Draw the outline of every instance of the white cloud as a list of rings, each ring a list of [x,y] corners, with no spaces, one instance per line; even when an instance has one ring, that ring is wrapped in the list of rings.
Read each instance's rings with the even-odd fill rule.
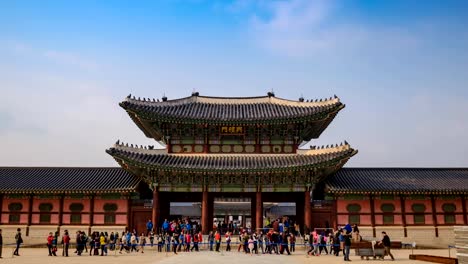
[[[76,54],[60,51],[50,50],[43,53],[44,57],[51,60],[61,64],[72,66],[75,66],[81,68],[85,70],[94,71],[98,69],[98,64],[95,62],[91,60],[83,58],[83,57]]]
[[[250,19],[249,28],[252,37],[257,44],[274,53],[294,57],[304,57],[320,55],[337,56],[356,49],[368,52],[376,49],[381,50],[387,49],[391,51],[397,49],[414,47],[417,42],[417,37],[411,32],[405,29],[397,28],[375,28],[352,21],[344,21],[335,18],[335,11],[339,8],[334,1],[319,0],[315,1],[305,0],[293,0],[291,1],[271,1],[260,6],[268,15],[253,14]]]

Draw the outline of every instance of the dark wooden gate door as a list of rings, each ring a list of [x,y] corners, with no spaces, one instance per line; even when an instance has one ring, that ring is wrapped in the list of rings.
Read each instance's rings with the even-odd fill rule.
[[[152,214],[151,209],[147,210],[139,209],[141,210],[136,210],[132,212],[132,226],[129,231],[133,231],[133,229],[136,229],[139,236],[143,231],[146,235],[146,224],[148,220],[152,218]]]

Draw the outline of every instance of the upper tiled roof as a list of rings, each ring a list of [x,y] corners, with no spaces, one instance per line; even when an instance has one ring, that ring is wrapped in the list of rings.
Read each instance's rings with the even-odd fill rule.
[[[146,149],[129,147],[119,143],[105,151],[112,156],[120,163],[130,163],[142,167],[151,167],[155,169],[171,171],[180,171],[201,172],[205,171],[234,172],[282,171],[308,169],[312,167],[326,167],[338,163],[347,161],[350,157],[356,154],[358,151],[353,149],[347,144],[332,147],[325,149],[308,150],[302,154],[239,154],[235,155],[229,154],[170,154],[164,153],[164,150],[150,150]]]
[[[192,96],[180,99],[159,101],[144,98],[142,99],[129,96],[120,104],[130,115],[135,122],[141,127],[135,119],[135,115],[146,120],[161,121],[176,121],[188,123],[216,123],[220,124],[231,123],[245,124],[254,123],[292,123],[296,122],[320,120],[326,120],[334,117],[344,106],[337,96],[322,100],[304,101],[301,97],[300,101],[294,101],[278,98],[271,93],[267,96],[259,97],[211,97],[201,96],[195,93]]]
[[[343,168],[335,174],[328,177],[325,183],[328,191],[334,193],[420,193],[468,193],[468,168]]]
[[[91,192],[95,193],[112,192],[131,192],[135,191],[140,179],[133,175],[118,167],[104,168],[105,167],[97,168],[55,167],[0,167],[0,193],[86,193]]]

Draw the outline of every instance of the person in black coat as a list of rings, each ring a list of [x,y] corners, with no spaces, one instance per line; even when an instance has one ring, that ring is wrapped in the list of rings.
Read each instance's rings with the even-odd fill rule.
[[[19,250],[20,246],[23,242],[22,236],[21,233],[21,228],[18,228],[17,230],[17,234],[15,235],[16,247],[15,251],[14,251],[13,255],[19,256]]]
[[[388,255],[390,256],[392,260],[394,260],[394,256],[391,254],[390,250],[391,246],[391,242],[389,237],[386,233],[385,231],[382,232],[383,238],[379,243],[379,244],[383,244],[383,245],[385,249],[385,254],[383,255]]]

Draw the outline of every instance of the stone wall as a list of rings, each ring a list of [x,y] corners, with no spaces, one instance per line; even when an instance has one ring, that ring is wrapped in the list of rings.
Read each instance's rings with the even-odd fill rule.
[[[457,248],[457,257],[460,264],[468,264],[468,226],[459,226],[454,228],[455,240],[455,244]]]

